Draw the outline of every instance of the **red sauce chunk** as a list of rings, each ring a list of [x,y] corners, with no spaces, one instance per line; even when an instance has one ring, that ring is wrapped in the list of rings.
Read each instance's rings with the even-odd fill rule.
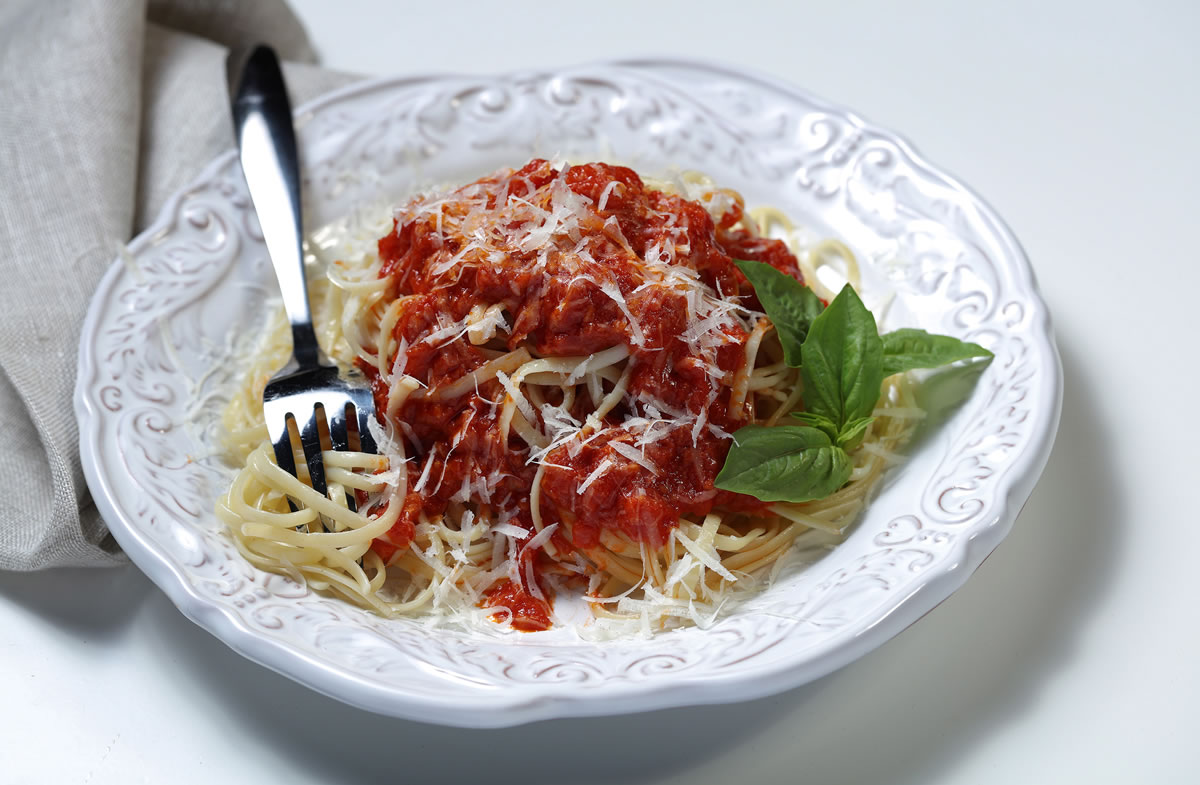
[[[536,597],[527,592],[523,586],[504,577],[488,590],[482,603],[482,607],[503,607],[508,609],[508,614],[495,614],[492,618],[497,621],[509,620],[513,628],[523,632],[543,631],[551,628],[550,605],[548,601]]]
[[[531,532],[558,523],[553,539],[520,553],[520,580],[501,579],[486,591],[482,606],[509,608],[515,629],[536,630],[549,627],[549,591],[539,600],[526,583],[547,574],[573,574],[560,566],[603,547],[619,549],[622,543],[663,546],[682,515],[703,515],[715,508],[762,512],[763,505],[753,498],[719,491],[713,486],[736,430],[753,418],[753,396],[735,396],[758,303],[733,258],[762,260],[800,280],[797,261],[783,244],[736,227],[744,209],[735,193],[710,190],[706,204],[648,188],[632,169],[599,163],[557,168],[540,158],[515,171],[497,173],[452,192],[415,200],[397,210],[393,229],[377,246],[389,291],[379,310],[401,299],[386,373],[364,362],[382,418],[391,385],[406,375],[423,385],[393,415],[392,426],[407,439],[409,491],[400,520],[374,547],[387,560],[410,545],[417,520],[437,518],[457,504]],[[521,349],[540,358],[585,358],[615,349],[629,354],[589,379],[586,365],[554,381],[513,379],[520,360],[496,374],[484,366]],[[516,401],[512,390],[523,382],[539,390]],[[529,505],[540,470],[536,512]],[[461,381],[477,370],[481,377],[466,385]]]

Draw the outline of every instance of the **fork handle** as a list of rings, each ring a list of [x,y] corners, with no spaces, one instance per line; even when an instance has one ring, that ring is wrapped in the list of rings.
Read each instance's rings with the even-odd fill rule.
[[[284,305],[292,330],[294,356],[301,370],[319,365],[319,351],[312,322],[303,261],[300,176],[298,155],[290,103],[277,57],[270,47],[259,45],[242,56],[231,56],[228,62],[234,126],[243,171],[281,291]]]

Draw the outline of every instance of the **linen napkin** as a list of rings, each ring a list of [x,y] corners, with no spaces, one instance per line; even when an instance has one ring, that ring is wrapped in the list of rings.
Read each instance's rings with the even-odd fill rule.
[[[0,5],[0,277],[0,470],[6,490],[0,496],[0,569],[29,570],[61,565],[110,565],[125,561],[91,501],[82,474],[72,399],[80,328],[92,292],[120,247],[151,220],[165,200],[233,142],[225,79],[226,48],[262,41],[273,46],[283,60],[293,102],[299,103],[352,79],[309,65],[315,58],[302,26],[281,0],[8,0]]]

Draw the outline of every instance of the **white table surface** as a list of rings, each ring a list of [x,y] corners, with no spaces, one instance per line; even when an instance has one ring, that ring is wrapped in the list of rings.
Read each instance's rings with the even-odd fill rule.
[[[1061,426],[1051,463],[1008,539],[962,590],[910,629],[864,659],[807,687],[742,705],[672,710],[634,716],[550,722],[496,732],[449,729],[377,717],[317,695],[240,657],[185,619],[135,567],[0,575],[0,783],[357,783],[361,782],[584,783],[1191,783],[1200,782],[1200,583],[1196,576],[1196,425],[1189,393],[1198,386],[1193,303],[1200,281],[1195,230],[1200,223],[1199,5],[1189,2],[1108,5],[1100,2],[1005,2],[990,8],[947,0],[802,4],[768,14],[769,4],[625,2],[571,5],[424,3],[295,1],[327,65],[366,74],[500,70],[644,54],[709,57],[774,73],[904,133],[932,160],[976,188],[1004,215],[1032,258],[1055,321],[1067,381]]]

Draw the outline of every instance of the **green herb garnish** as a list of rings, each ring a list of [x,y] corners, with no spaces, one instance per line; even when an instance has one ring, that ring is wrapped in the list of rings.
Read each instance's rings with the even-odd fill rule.
[[[992,358],[991,352],[974,343],[964,342],[952,337],[932,334],[913,328],[903,328],[882,336],[884,353],[883,370],[885,376],[915,369],[934,368],[960,360],[975,358]]]
[[[800,369],[804,411],[791,413],[802,425],[768,427],[752,425],[739,429],[715,485],[720,489],[751,495],[763,501],[803,502],[825,498],[846,484],[854,463],[848,453],[859,446],[873,420],[871,415],[880,396],[883,379],[893,374],[919,368],[932,368],[970,358],[992,358],[992,353],[977,344],[906,328],[880,336],[874,319],[852,287],[847,284],[826,309],[812,290],[769,265],[759,262],[734,260],[752,285],[782,344],[786,364]]]
[[[801,349],[812,323],[824,308],[822,302],[812,290],[792,277],[780,272],[770,265],[762,262],[735,259],[735,263],[750,281],[767,316],[775,326],[783,345],[785,363],[796,369],[802,365]]]
[[[750,425],[738,430],[735,435],[736,447],[732,448],[717,479],[717,487],[751,495],[763,501],[779,501],[800,502],[824,498],[848,481],[853,465],[846,452],[833,443],[825,432],[809,426],[783,426],[769,427]]]

